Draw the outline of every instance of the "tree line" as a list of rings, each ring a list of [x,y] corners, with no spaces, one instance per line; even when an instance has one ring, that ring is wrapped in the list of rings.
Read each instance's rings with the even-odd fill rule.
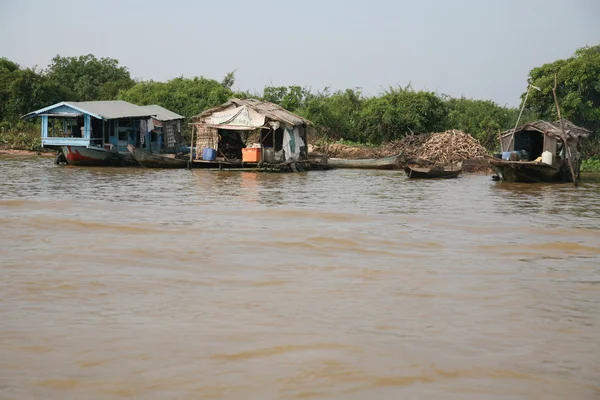
[[[312,121],[318,134],[329,140],[343,140],[374,145],[399,139],[406,135],[457,129],[470,133],[491,151],[498,147],[498,132],[512,128],[517,120],[519,109],[500,105],[490,100],[476,100],[463,97],[455,98],[433,92],[415,90],[411,87],[391,87],[375,96],[367,96],[358,88],[334,91],[328,88],[318,91],[299,86],[266,86],[261,94],[234,90],[235,72],[230,72],[220,81],[203,77],[184,78],[180,77],[164,82],[149,80],[134,80],[127,68],[113,58],[98,58],[91,54],[78,57],[54,57],[45,69],[23,67],[5,58],[0,58],[0,133],[23,128],[25,124],[18,119],[28,112],[62,101],[125,100],[139,105],[158,104],[186,117],[190,117],[208,108],[221,104],[231,97],[263,99],[275,103]],[[600,45],[578,49],[573,56],[534,68],[529,72],[528,83],[540,89],[530,91],[521,122],[537,119],[556,120],[557,116],[552,93],[555,72],[557,77],[557,92],[563,116],[576,124],[596,132],[600,131]],[[529,86],[525,85],[522,101]]]

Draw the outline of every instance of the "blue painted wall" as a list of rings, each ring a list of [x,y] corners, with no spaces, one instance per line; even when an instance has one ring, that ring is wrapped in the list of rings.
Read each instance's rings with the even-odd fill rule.
[[[48,137],[48,116],[44,115],[42,117],[41,128],[41,132],[42,138],[44,138]]]
[[[87,114],[85,114],[84,117],[84,137],[89,139],[90,137],[91,139],[91,116]]]

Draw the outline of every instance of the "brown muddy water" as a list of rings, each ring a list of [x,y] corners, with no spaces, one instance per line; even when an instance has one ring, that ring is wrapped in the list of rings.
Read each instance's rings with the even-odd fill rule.
[[[55,167],[49,158],[0,158],[0,399],[522,399],[600,399],[600,177],[589,176],[581,186],[504,184],[491,181],[490,176],[470,175],[451,181],[408,181],[401,171],[335,171],[287,174]]]

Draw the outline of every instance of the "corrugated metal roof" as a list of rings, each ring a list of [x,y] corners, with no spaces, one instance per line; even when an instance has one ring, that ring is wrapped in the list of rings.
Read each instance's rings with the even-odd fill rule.
[[[157,105],[148,105],[139,107],[143,108],[154,115],[156,115],[156,119],[160,121],[169,121],[173,120],[184,119],[185,117],[177,114],[161,106]]]
[[[154,116],[155,114],[137,105],[121,100],[116,100],[112,101],[99,101],[77,102],[61,102],[29,113],[22,117],[23,119],[33,117],[44,114],[51,114],[53,109],[66,106],[78,111],[85,113],[97,118],[106,119],[133,118],[138,118]]]
[[[120,100],[116,100],[112,101],[101,101],[79,102],[70,102],[66,103],[83,110],[89,111],[89,113],[100,116],[105,119],[113,119],[133,117],[144,117],[153,116],[154,114],[143,108],[134,104]]]
[[[249,99],[243,100],[234,98],[219,106],[207,110],[197,115],[192,117],[192,121],[196,122],[216,112],[244,105],[265,116],[271,120],[283,122],[293,125],[300,125],[304,124],[311,125],[311,122],[273,103],[268,102],[255,99]]]

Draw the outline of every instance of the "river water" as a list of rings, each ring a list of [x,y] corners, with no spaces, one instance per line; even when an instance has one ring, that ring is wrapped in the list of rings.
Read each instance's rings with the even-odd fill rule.
[[[0,399],[411,399],[596,399],[600,397],[600,177],[588,177],[577,190],[570,185],[507,184],[490,181],[490,175],[468,175],[449,181],[408,181],[402,172],[341,170],[291,174],[65,167],[53,165],[51,158],[0,158]]]

